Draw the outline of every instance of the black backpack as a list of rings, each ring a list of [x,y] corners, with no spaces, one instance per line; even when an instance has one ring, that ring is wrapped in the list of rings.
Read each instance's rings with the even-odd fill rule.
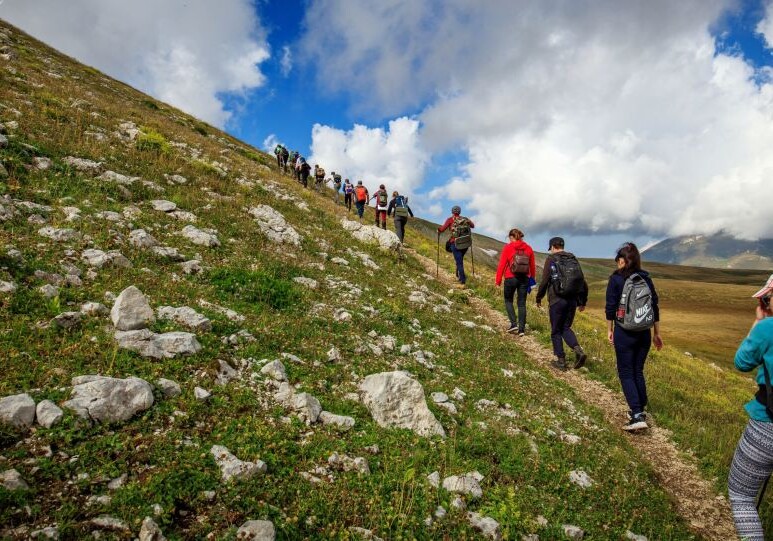
[[[582,290],[585,279],[579,262],[574,255],[566,253],[552,255],[554,271],[552,278],[552,283],[555,293],[560,297],[569,298],[577,296]]]

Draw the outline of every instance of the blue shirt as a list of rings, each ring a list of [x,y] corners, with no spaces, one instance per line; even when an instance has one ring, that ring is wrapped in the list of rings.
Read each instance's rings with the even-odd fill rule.
[[[737,369],[746,373],[757,368],[756,383],[760,385],[765,385],[764,372],[761,363],[765,363],[773,379],[773,317],[768,317],[758,322],[741,344],[736,353],[734,362]],[[764,405],[754,399],[744,406],[751,419],[763,422],[773,422],[767,414]]]

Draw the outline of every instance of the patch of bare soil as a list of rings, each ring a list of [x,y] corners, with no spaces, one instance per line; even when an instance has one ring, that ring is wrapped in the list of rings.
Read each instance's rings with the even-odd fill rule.
[[[695,533],[706,539],[726,541],[737,538],[728,501],[725,496],[717,493],[712,484],[702,477],[697,467],[690,458],[679,452],[667,429],[654,426],[647,430],[634,434],[626,434],[628,441],[651,466],[665,491],[670,495],[677,509]],[[601,410],[607,422],[616,427],[622,427],[628,420],[628,409],[622,394],[611,390],[601,383],[590,379],[575,371],[561,372],[551,368],[553,375],[571,386],[583,401]],[[552,351],[544,347],[532,336],[517,337],[512,335],[505,335],[506,339],[513,339],[532,361],[548,367],[553,358]],[[510,324],[504,314],[494,309],[484,301],[474,296],[470,296],[470,302],[489,324],[504,329]],[[435,262],[411,250],[406,249],[422,263],[430,275],[436,272]],[[449,273],[440,268],[439,280],[450,285],[455,284],[457,280]]]

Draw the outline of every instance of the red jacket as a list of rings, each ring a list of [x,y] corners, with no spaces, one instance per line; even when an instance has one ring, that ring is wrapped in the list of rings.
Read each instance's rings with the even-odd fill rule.
[[[521,240],[508,243],[504,248],[503,248],[497,270],[495,283],[498,287],[502,282],[502,278],[513,278],[514,276],[510,268],[517,250],[523,250],[529,256],[529,277],[535,278],[536,274],[536,264],[533,250],[528,244]]]
[[[438,233],[441,233],[448,229],[453,223],[456,218],[462,216],[453,215],[445,221],[443,225],[438,228]],[[467,217],[471,229],[475,227],[473,222]],[[448,239],[452,242],[455,240],[453,236]]]

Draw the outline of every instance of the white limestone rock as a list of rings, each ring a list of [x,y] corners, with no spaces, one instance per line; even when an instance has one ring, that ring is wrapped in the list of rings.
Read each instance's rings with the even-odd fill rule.
[[[36,411],[35,401],[26,393],[7,396],[0,399],[0,423],[12,426],[18,428],[27,428],[31,427],[35,419]]]
[[[29,486],[18,471],[14,469],[10,469],[0,473],[0,483],[7,491],[24,490],[28,490]]]
[[[483,493],[479,481],[482,480],[482,476],[476,472],[470,472],[457,476],[456,475],[447,477],[443,480],[443,488],[449,492],[467,495],[475,499],[482,497]]]
[[[143,229],[137,229],[130,232],[128,241],[131,246],[147,249],[158,245],[158,241],[149,233]]]
[[[287,376],[286,369],[282,362],[278,359],[270,362],[265,365],[261,368],[260,373],[268,376],[276,381],[282,382],[287,381]]]
[[[82,158],[67,156],[62,160],[66,164],[81,172],[92,173],[98,173],[102,168],[102,163]]]
[[[164,398],[172,398],[180,395],[182,391],[180,385],[176,382],[172,380],[164,378],[159,378],[155,383],[157,388],[160,390]]]
[[[198,386],[194,387],[194,396],[196,400],[201,401],[207,401],[212,396],[210,392]]]
[[[216,235],[216,231],[209,229],[203,230],[199,229],[192,225],[187,225],[182,230],[180,234],[189,240],[194,244],[209,247],[216,247],[220,246],[220,242]]]
[[[38,230],[39,235],[54,241],[57,242],[69,242],[80,238],[80,234],[72,228],[58,228],[47,226]]]
[[[0,281],[0,294],[10,294],[14,293],[17,289],[17,285],[13,282]]]
[[[117,298],[110,312],[112,322],[116,328],[121,331],[126,331],[144,329],[156,319],[146,297],[138,288],[132,285],[123,290]]]
[[[63,417],[63,411],[53,402],[49,400],[43,400],[37,404],[36,411],[36,418],[38,423],[45,428],[50,428],[60,422]]]
[[[122,254],[116,250],[105,252],[98,249],[86,249],[82,254],[81,259],[89,266],[95,268],[111,267],[118,268],[130,268],[132,265],[130,261]]]
[[[237,530],[236,539],[240,541],[275,541],[276,535],[274,526],[272,522],[264,520],[250,520],[246,522]]]
[[[301,241],[301,237],[297,232],[285,219],[283,215],[268,205],[260,205],[249,209],[248,213],[255,218],[261,231],[273,242],[280,244],[287,244],[299,246]]]
[[[309,278],[300,276],[295,278],[294,276],[293,281],[309,289],[316,290],[318,287],[318,283],[316,280]]]
[[[581,470],[574,470],[569,472],[569,480],[581,488],[589,488],[595,483],[586,472]]]
[[[194,334],[185,332],[173,332],[157,334],[147,329],[126,331],[116,331],[115,338],[118,343],[119,347],[133,351],[144,357],[157,359],[172,358],[182,355],[193,355],[201,351],[202,347],[196,338]]]
[[[165,200],[151,200],[150,203],[154,210],[163,212],[167,213],[177,210],[177,205],[173,202]]]
[[[180,262],[185,261],[186,257],[180,253],[178,249],[174,247],[162,246],[155,246],[150,249],[151,253],[159,257],[175,262]]]
[[[324,425],[329,426],[333,426],[343,431],[351,429],[355,424],[355,419],[352,417],[334,414],[326,411],[322,411],[319,416],[319,421]]]
[[[111,312],[104,304],[97,302],[86,302],[81,306],[80,311],[83,315],[88,316],[103,316],[107,315]]]
[[[381,248],[387,250],[396,250],[400,248],[400,242],[398,237],[393,231],[384,229],[371,225],[364,225],[356,221],[351,221],[344,218],[341,223],[344,229],[351,232],[353,237],[368,244],[376,244]]]
[[[248,479],[259,473],[265,473],[267,469],[267,465],[262,461],[250,462],[240,460],[229,451],[226,447],[219,445],[213,445],[210,451],[216,463],[220,469],[222,480],[227,483],[233,479],[238,480]]]
[[[362,394],[362,402],[369,410],[375,421],[382,427],[403,428],[412,430],[418,434],[427,437],[435,435],[445,437],[445,431],[427,406],[423,388],[419,382],[413,379],[405,371],[395,371],[372,374],[363,379],[359,387]]]
[[[59,293],[59,287],[49,284],[44,284],[38,288],[38,290],[44,298],[49,299],[56,297]]]
[[[584,531],[579,527],[575,525],[567,524],[563,524],[562,529],[565,537],[573,541],[581,541],[584,537]]]
[[[146,516],[142,522],[139,537],[139,541],[166,541],[166,538],[163,534],[158,525],[154,522],[152,518]]]
[[[51,320],[51,324],[57,327],[65,330],[69,330],[74,328],[80,324],[82,319],[82,315],[81,312],[69,311],[68,312],[64,312],[56,316]]]
[[[212,330],[212,322],[207,318],[193,309],[187,306],[178,307],[162,306],[155,311],[158,319],[172,320],[179,324],[199,332],[207,332]]]
[[[502,538],[498,522],[492,518],[483,516],[476,512],[472,512],[468,514],[468,519],[471,525],[481,533],[485,538],[499,541]]]
[[[189,275],[193,275],[200,274],[202,271],[201,262],[197,260],[190,260],[179,263],[184,274]]]
[[[73,387],[70,400],[64,403],[64,407],[74,410],[80,417],[98,422],[113,423],[125,422],[138,413],[149,409],[154,403],[152,388],[148,382],[140,378],[132,377],[121,379],[94,375],[73,377]]]

